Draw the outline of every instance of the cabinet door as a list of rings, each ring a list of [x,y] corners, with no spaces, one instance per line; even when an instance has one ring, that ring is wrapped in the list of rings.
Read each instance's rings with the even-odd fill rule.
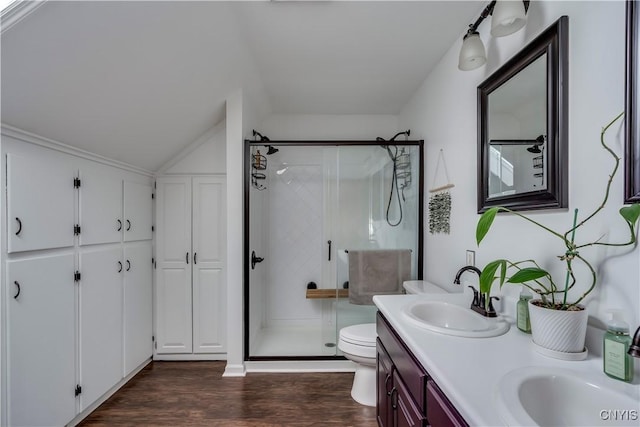
[[[451,427],[466,427],[468,425],[464,419],[450,402],[448,399],[435,383],[433,380],[428,380],[427,385],[426,399],[427,403],[427,417],[430,424],[434,426]]]
[[[85,409],[117,383],[123,377],[123,330],[122,249],[116,248],[85,251],[80,254],[80,266],[81,278],[79,290],[80,298],[80,381],[82,386],[81,403],[81,411]]]
[[[75,191],[73,181],[76,173],[69,163],[52,154],[21,156],[8,153],[7,158],[7,174],[8,244],[7,249],[9,253],[16,252],[52,248],[68,247],[74,245],[74,196]]]
[[[226,186],[224,178],[194,178],[192,190],[193,198],[193,225],[192,229],[193,245],[193,353],[218,353],[226,351],[226,272],[225,268],[226,238]]]
[[[395,411],[395,426],[400,427],[421,427],[426,425],[426,418],[415,403],[411,394],[400,376],[399,376],[395,370],[393,375],[394,387],[392,395],[392,401]],[[435,426],[439,424],[432,424]]]
[[[112,168],[96,164],[89,164],[80,171],[81,184],[79,195],[79,216],[81,228],[81,232],[79,241],[80,245],[85,245],[120,242],[123,228],[122,213],[122,179],[120,173]]]
[[[136,183],[124,181],[124,242],[152,239],[152,189],[151,185]]]
[[[376,405],[378,425],[381,427],[391,427],[393,424],[393,410],[391,400],[391,395],[393,384],[393,365],[390,358],[379,339],[378,338],[377,343],[377,405]]]
[[[130,373],[152,355],[152,257],[151,242],[146,242],[126,245],[124,251],[124,260],[123,264],[124,274],[124,377]]]
[[[75,371],[75,323],[74,254],[65,254],[18,261],[7,261],[7,278],[6,297],[8,313],[7,344],[8,400],[8,426],[20,426],[64,425],[75,417],[76,401],[74,392],[76,384]]]
[[[178,178],[158,179],[157,200],[157,257],[156,282],[156,337],[158,353],[192,353],[192,312],[191,259],[193,255],[191,251],[191,178]]]

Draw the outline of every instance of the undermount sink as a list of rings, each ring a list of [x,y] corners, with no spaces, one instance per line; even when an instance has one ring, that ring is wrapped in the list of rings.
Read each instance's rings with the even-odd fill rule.
[[[493,337],[501,335],[509,330],[510,324],[499,317],[495,318],[484,317],[465,306],[449,302],[433,300],[422,300],[410,304],[404,307],[403,312],[405,317],[418,326],[431,331],[443,334],[462,337],[479,338]]]
[[[508,426],[638,426],[640,389],[631,386],[629,391],[624,392],[607,385],[607,378],[591,376],[567,369],[536,367],[526,367],[509,372],[498,382],[495,398],[499,414]]]

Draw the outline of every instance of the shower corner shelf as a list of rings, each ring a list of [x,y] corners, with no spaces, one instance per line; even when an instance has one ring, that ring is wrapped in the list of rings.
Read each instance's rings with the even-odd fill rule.
[[[334,289],[328,288],[330,289],[306,289],[306,299],[315,299],[336,298],[348,298],[348,289]]]

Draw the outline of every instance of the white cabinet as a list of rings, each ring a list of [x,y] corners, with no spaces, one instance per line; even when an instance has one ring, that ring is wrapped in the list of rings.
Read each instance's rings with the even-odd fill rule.
[[[152,186],[134,182],[124,181],[124,242],[152,239]]]
[[[173,177],[158,179],[157,203],[156,207],[157,219],[156,322],[157,354],[219,353],[225,352],[226,287],[225,268],[226,230],[225,211],[225,180],[221,177]]]
[[[8,314],[7,341],[7,361],[8,383],[7,392],[8,426],[21,426],[64,425],[74,417],[76,404],[75,390],[76,384],[75,365],[75,315],[74,254],[65,254],[7,262],[7,276],[6,297]]]
[[[0,424],[14,426],[42,426],[65,425],[96,402],[152,356],[152,189],[149,178],[137,173],[7,138],[3,135],[2,151],[6,158],[6,176],[1,177],[6,187],[7,205],[1,212],[8,232],[6,248],[2,245],[2,267],[6,267],[2,276],[2,317],[6,324],[2,334],[2,370],[7,374],[0,399],[3,410]]]
[[[152,253],[151,242],[141,242],[125,245],[123,262],[124,284],[124,377],[130,373],[152,355]]]
[[[79,290],[80,300],[80,381],[82,385],[81,410],[85,409],[117,383],[123,376],[123,302],[122,279],[123,272],[122,251],[120,247],[105,248],[86,250],[80,253],[79,263],[81,275]]]
[[[25,156],[8,153],[7,158],[7,206],[8,240],[7,249],[8,253],[41,249],[69,247],[74,245],[74,214],[75,210],[74,201],[75,192],[74,185],[75,172],[70,163],[54,155]]]
[[[79,240],[80,245],[88,245],[120,242],[122,238],[123,222],[122,214],[123,204],[123,181],[120,173],[112,168],[96,164],[83,167],[80,171],[79,212],[79,222],[81,226],[81,232]]]

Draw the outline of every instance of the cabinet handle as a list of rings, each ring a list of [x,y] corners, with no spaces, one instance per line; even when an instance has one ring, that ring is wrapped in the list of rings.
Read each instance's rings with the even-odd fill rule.
[[[118,273],[121,273],[123,269],[123,266],[121,261],[118,261],[119,267]]]
[[[194,252],[193,259],[194,264],[197,264],[197,252]]]
[[[385,380],[385,390],[387,394],[387,396],[391,396],[391,391],[389,391],[388,386],[388,381],[392,378],[391,374],[387,374]]]
[[[126,260],[127,266],[126,271],[130,271],[131,265],[130,261],[128,260]]]
[[[118,226],[117,231],[121,231],[122,229],[122,222],[119,218],[117,221],[118,222]]]
[[[328,261],[331,261],[331,255],[332,241],[330,240],[327,241],[328,245]]]
[[[186,264],[189,264],[188,257],[189,257],[189,253],[187,251],[186,256]]]
[[[21,232],[22,228],[22,224],[21,220],[17,217],[15,218],[18,223],[18,229],[15,234],[17,237]]]
[[[14,295],[14,299],[17,299],[21,292],[21,288],[19,283],[18,281],[14,281],[14,285],[15,284],[17,288],[17,293]]]
[[[126,220],[127,226],[126,231],[130,231],[131,229],[131,222],[128,220]]]
[[[391,392],[390,398],[391,396],[391,401],[392,409],[397,409],[397,400],[398,390],[394,387]]]

